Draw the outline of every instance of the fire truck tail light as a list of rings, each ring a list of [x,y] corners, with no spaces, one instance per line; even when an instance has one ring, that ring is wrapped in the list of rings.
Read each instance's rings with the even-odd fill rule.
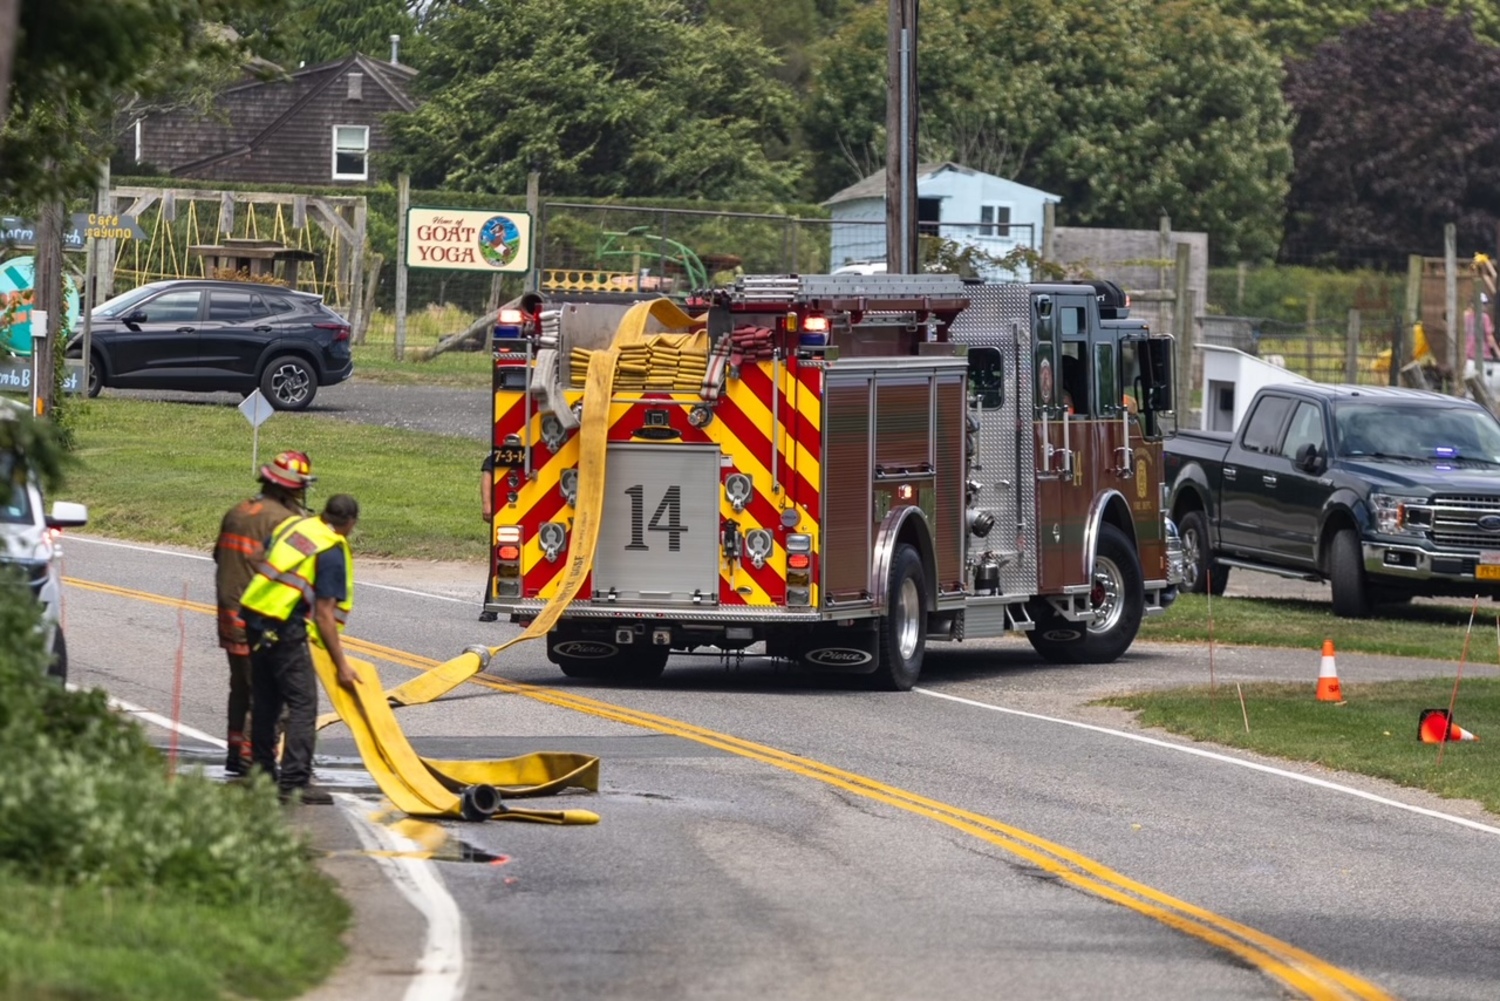
[[[811,535],[799,533],[791,533],[786,536],[785,543],[785,548],[788,553],[811,553]]]
[[[498,558],[502,560],[513,561],[519,559],[521,551],[519,546],[512,544],[506,544],[498,547],[497,554]]]
[[[522,540],[521,526],[511,525],[501,525],[496,527],[496,544],[511,543],[519,544]]]
[[[522,311],[518,309],[511,308],[499,310],[498,324],[505,325],[519,326],[523,323],[524,315]]]
[[[822,333],[826,334],[829,330],[829,321],[826,316],[814,315],[806,318],[803,324],[803,330],[808,333]]]
[[[788,556],[787,565],[789,569],[800,570],[804,570],[809,568],[811,564],[811,558],[809,554],[803,553],[793,553]]]

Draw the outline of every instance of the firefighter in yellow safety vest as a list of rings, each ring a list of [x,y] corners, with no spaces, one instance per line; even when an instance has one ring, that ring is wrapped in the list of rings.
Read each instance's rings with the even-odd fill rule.
[[[283,799],[299,798],[303,803],[331,803],[331,794],[311,784],[318,704],[316,675],[308,646],[309,639],[325,648],[337,669],[340,683],[351,687],[358,678],[344,656],[340,635],[353,604],[353,562],[347,539],[357,522],[359,511],[355,498],[340,493],[329,498],[320,516],[288,519],[277,526],[266,547],[266,556],[241,597],[241,610],[251,651],[252,679],[251,745],[254,765],[277,781]],[[286,708],[284,745],[279,766],[276,757],[276,722]]]

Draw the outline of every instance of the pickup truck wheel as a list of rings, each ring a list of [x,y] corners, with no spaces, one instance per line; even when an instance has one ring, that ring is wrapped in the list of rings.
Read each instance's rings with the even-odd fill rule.
[[[62,629],[60,625],[55,629],[53,645],[52,659],[47,669],[47,675],[59,682],[66,683],[68,671],[68,657],[66,643]]]
[[[1027,636],[1034,649],[1050,663],[1069,664],[1109,663],[1117,660],[1133,643],[1144,615],[1145,600],[1143,577],[1137,553],[1127,537],[1115,525],[1102,525],[1096,551],[1090,599],[1095,619],[1086,627],[1069,622],[1049,606],[1037,617],[1036,626]]]
[[[909,691],[919,678],[925,650],[927,612],[925,578],[921,558],[911,545],[898,545],[893,553],[887,587],[887,613],[879,622],[879,656],[877,669],[868,677],[871,687],[892,691]]]
[[[1345,528],[1336,533],[1330,543],[1329,558],[1329,570],[1334,615],[1345,618],[1368,618],[1373,609],[1371,590],[1364,572],[1362,552],[1359,536],[1353,529]]]
[[[1214,561],[1209,543],[1208,521],[1204,512],[1195,510],[1185,514],[1180,525],[1180,534],[1183,548],[1184,564],[1184,576],[1183,587],[1188,593],[1222,595],[1227,585],[1229,567]]]

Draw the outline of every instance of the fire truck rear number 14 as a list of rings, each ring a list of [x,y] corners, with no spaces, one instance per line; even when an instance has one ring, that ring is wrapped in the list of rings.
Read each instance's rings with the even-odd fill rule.
[[[644,524],[644,485],[635,485],[623,491],[631,498],[631,542],[625,546],[625,550],[646,551],[650,550],[644,540],[644,530],[668,532],[668,551],[676,552],[681,550],[681,533],[688,531],[687,527],[680,524],[681,488],[677,485],[667,488],[648,524]]]

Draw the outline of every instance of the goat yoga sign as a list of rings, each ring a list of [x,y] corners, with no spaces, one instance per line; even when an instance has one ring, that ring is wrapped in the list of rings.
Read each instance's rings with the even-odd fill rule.
[[[531,219],[527,213],[498,212],[414,207],[407,212],[406,266],[412,267],[509,273],[521,273],[529,270],[531,253]]]

